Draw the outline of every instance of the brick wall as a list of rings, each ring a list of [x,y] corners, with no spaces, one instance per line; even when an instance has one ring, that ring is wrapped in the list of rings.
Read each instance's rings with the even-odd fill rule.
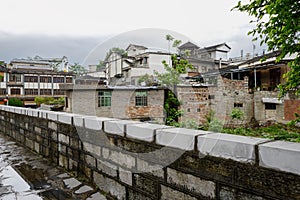
[[[111,198],[120,199],[253,199],[259,200],[274,199],[300,199],[300,144],[280,141],[272,141],[264,139],[192,130],[138,122],[134,121],[92,117],[73,114],[53,112],[4,106],[0,106],[0,133],[9,135],[22,144],[42,155],[58,165],[78,174],[83,174],[92,181],[106,194]]]
[[[294,112],[295,113],[296,113],[300,114],[300,109],[299,111],[300,105],[300,100],[285,100],[284,103],[284,116],[285,120],[294,120],[295,118]]]

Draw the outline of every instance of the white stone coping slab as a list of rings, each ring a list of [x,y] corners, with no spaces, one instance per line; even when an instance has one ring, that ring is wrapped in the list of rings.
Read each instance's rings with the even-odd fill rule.
[[[39,117],[46,119],[48,119],[48,113],[51,111],[41,110],[40,109],[40,113]]]
[[[48,111],[47,116],[47,117],[49,120],[58,121],[58,112],[50,111]]]
[[[279,170],[294,173],[300,175],[300,143],[289,142],[283,141],[273,141],[275,142],[271,142],[259,145],[259,165],[265,167]]]
[[[129,120],[115,120],[113,121],[104,121],[104,131],[107,133],[114,134],[122,136],[125,136],[125,126],[129,124],[132,124],[143,123],[141,122]]]
[[[103,117],[89,116],[90,117],[85,117],[83,118],[84,122],[84,127],[89,129],[96,130],[102,130],[103,122],[108,121],[116,120],[117,119]]]
[[[154,138],[155,130],[165,128],[172,128],[169,126],[155,124],[145,123],[140,123],[138,124],[130,124],[126,125],[126,133],[128,138],[132,138],[140,140],[149,142],[153,142],[154,140]]]
[[[29,116],[38,117],[39,115],[39,110],[33,109],[28,109],[27,114]]]
[[[235,135],[219,133],[212,133],[206,135],[198,136],[198,143],[197,147],[199,151],[199,156],[208,155],[225,158],[226,159],[230,159],[242,162],[246,162],[255,163],[255,145],[266,142],[271,140],[261,138],[257,138],[244,136]]]
[[[194,149],[195,141],[196,136],[206,134],[204,131],[196,130],[181,128],[172,128],[168,129],[161,129],[156,131],[156,144],[172,147],[178,148],[184,150],[192,150]]]
[[[83,127],[84,125],[84,118],[88,116],[80,115],[76,115],[73,117],[74,123],[74,125],[77,127]]]
[[[82,115],[72,113],[62,112],[58,112],[58,121],[66,124],[72,125],[72,118],[76,117],[74,116],[79,116],[79,117]]]

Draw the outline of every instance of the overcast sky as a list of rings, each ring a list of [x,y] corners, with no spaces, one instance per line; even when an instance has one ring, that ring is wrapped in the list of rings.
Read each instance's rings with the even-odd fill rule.
[[[195,42],[201,47],[226,42],[232,47],[230,57],[239,56],[242,48],[246,52],[252,52],[253,45],[251,39],[246,33],[252,28],[249,24],[250,18],[245,14],[234,11],[230,11],[238,1],[218,0],[211,0],[207,1],[199,0],[189,0],[185,1],[173,0],[154,0],[150,1],[132,0],[112,0],[108,1],[98,0],[75,1],[73,0],[11,0],[7,1],[1,1],[0,5],[1,9],[0,18],[0,60],[8,61],[13,58],[26,57],[32,57],[36,55],[47,57],[56,56],[65,56],[69,57],[70,62],[76,62],[83,63],[96,46],[101,44],[111,38],[130,31],[142,29],[147,30],[156,29],[176,32]],[[262,50],[257,43],[255,51],[258,52]],[[147,38],[148,41],[152,39],[150,34]],[[99,55],[99,59],[102,59],[103,55]]]

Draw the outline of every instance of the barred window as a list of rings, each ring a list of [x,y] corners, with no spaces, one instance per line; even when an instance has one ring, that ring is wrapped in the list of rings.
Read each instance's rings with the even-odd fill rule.
[[[137,91],[135,94],[135,105],[138,106],[147,106],[147,91]]]
[[[107,107],[111,106],[111,100],[112,92],[110,91],[99,91],[98,96],[98,107]]]

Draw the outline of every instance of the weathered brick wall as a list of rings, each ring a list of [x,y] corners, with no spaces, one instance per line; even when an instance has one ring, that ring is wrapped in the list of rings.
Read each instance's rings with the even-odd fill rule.
[[[299,111],[300,105],[300,100],[285,100],[284,103],[284,111],[285,109],[284,116],[285,120],[294,120],[295,118],[295,113],[296,113],[300,114],[300,109]]]
[[[83,174],[96,184],[105,193],[112,198],[121,199],[235,199],[255,199],[259,200],[272,199],[300,199],[300,144],[216,133],[212,133],[130,121],[106,118],[100,118],[84,116],[73,114],[0,106],[0,132],[11,136],[24,145],[51,160],[58,165],[79,174]]]
[[[139,120],[148,119],[152,121],[156,121],[160,123],[164,123],[165,118],[164,105],[164,97],[165,89],[149,89],[143,91],[147,91],[147,106],[136,106],[135,101],[135,93],[138,89],[118,89],[112,90],[111,102],[111,106],[103,107],[98,107],[98,93],[100,89],[95,86],[88,86],[74,85],[74,90],[68,91],[67,95],[69,100],[68,101],[70,105],[68,110],[68,112],[107,117],[123,119],[128,119]]]

